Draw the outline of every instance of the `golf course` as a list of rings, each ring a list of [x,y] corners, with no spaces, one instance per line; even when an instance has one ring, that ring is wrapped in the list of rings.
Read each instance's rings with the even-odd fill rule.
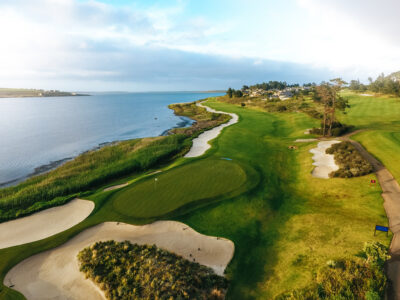
[[[313,164],[311,151],[319,142],[296,143],[296,148],[291,147],[297,139],[311,138],[304,131],[319,125],[319,121],[302,112],[268,112],[260,108],[229,104],[216,98],[210,98],[202,104],[218,111],[236,114],[239,118],[239,122],[226,127],[217,138],[210,142],[211,147],[203,156],[190,158],[180,157],[171,162],[155,165],[144,171],[137,171],[81,195],[80,198],[94,202],[95,208],[85,220],[65,231],[39,241],[0,250],[0,283],[12,268],[25,259],[63,245],[87,229],[105,222],[121,222],[134,225],[144,225],[160,220],[180,221],[203,235],[224,238],[234,242],[234,256],[224,272],[229,284],[226,299],[273,299],[287,292],[304,288],[314,281],[318,270],[326,266],[328,261],[359,259],[365,243],[379,242],[386,246],[390,244],[392,234],[380,233],[374,234],[374,225],[388,226],[379,184],[370,186],[370,181],[377,179],[374,174],[351,178],[316,178],[312,176]],[[345,123],[354,125],[356,130],[363,130],[351,138],[358,141],[390,170],[396,179],[400,180],[400,160],[393,159],[400,151],[400,122],[398,118],[400,111],[400,99],[385,97],[365,97],[349,92],[344,92],[344,96],[348,97],[350,106],[346,113],[338,113],[338,118]],[[0,299],[24,299],[23,295],[10,287],[3,284],[0,288]],[[130,184],[106,192],[103,188],[127,182]]]

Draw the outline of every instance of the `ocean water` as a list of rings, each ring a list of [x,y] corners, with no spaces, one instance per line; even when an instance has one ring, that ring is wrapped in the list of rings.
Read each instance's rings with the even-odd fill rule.
[[[24,98],[14,98],[0,99],[0,187],[14,184],[33,174],[44,171],[57,165],[66,159],[74,157],[85,151],[95,148],[104,143],[135,138],[161,135],[168,129],[178,126],[190,125],[190,119],[175,116],[167,106],[172,103],[188,102],[222,94],[217,93],[169,92],[167,93],[136,93],[94,94],[90,96],[74,97]]]

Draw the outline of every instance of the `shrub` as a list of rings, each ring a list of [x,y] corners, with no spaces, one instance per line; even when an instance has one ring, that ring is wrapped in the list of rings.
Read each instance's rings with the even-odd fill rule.
[[[277,108],[278,113],[279,112],[283,112],[287,110],[287,107],[284,105],[278,105]]]
[[[364,299],[368,300],[383,299],[387,282],[383,267],[383,262],[388,258],[387,253],[387,248],[383,245],[379,243],[365,243],[364,250],[365,259],[331,261],[317,272],[314,282],[309,286],[303,289],[287,292],[277,297],[278,300],[299,299]]]
[[[376,265],[379,267],[383,267],[385,261],[386,261],[391,258],[390,257],[387,253],[387,248],[383,245],[379,243],[365,243],[364,248],[363,250],[367,258],[367,262],[371,264]]]
[[[368,161],[363,158],[350,142],[346,141],[340,143],[334,144],[326,150],[326,153],[334,155],[335,162],[339,165],[339,169],[329,174],[330,177],[336,177],[347,178],[361,176],[369,174],[373,171],[373,167]]]
[[[80,264],[80,271],[95,282],[105,293],[107,299],[224,299],[228,283],[224,277],[216,275],[212,269],[190,261],[168,251],[153,246],[132,244],[127,241],[120,243],[113,241],[98,242],[80,251],[78,255],[78,260]]]

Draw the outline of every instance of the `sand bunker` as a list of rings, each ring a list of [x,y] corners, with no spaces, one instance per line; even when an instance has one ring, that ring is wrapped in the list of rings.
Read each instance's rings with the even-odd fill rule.
[[[46,238],[66,230],[74,226],[82,221],[89,216],[95,206],[92,201],[75,199],[64,205],[44,210],[29,216],[6,222],[0,224],[0,249],[28,243]]]
[[[207,142],[217,137],[221,133],[222,129],[238,122],[238,115],[232,113],[228,113],[220,111],[217,111],[206,106],[204,106],[199,102],[197,105],[206,109],[207,111],[215,113],[227,114],[232,117],[228,122],[220,125],[210,130],[204,132],[197,137],[198,138],[193,139],[193,144],[190,150],[184,157],[197,157],[202,155],[212,146]]]
[[[332,141],[323,141],[318,143],[317,147],[310,150],[311,153],[315,155],[312,157],[314,161],[313,165],[316,166],[312,172],[312,176],[319,178],[329,178],[329,174],[333,171],[335,171],[339,169],[334,160],[334,155],[328,154],[326,153],[326,149],[330,148],[334,144],[341,142],[333,139]]]
[[[113,190],[121,188],[126,186],[130,183],[123,183],[125,184],[121,184],[108,187],[103,190],[104,192]]]
[[[301,143],[312,142],[316,141],[319,139],[311,138],[309,139],[296,139],[295,142],[303,142]]]
[[[370,94],[360,94],[360,96],[364,96],[369,97],[374,96]]]
[[[183,223],[172,221],[159,221],[152,224],[141,226],[136,226],[122,223],[108,222],[97,225],[84,231],[66,243],[56,248],[31,257],[23,261],[10,270],[3,281],[5,285],[10,286],[19,291],[29,300],[64,299],[105,299],[100,289],[89,279],[85,279],[84,275],[79,270],[77,255],[79,251],[97,241],[104,241],[108,240],[123,241],[128,240],[133,243],[144,244],[155,244],[159,247],[176,253],[188,259],[213,268],[217,274],[222,275],[227,265],[233,257],[234,245],[230,240],[202,235]]]

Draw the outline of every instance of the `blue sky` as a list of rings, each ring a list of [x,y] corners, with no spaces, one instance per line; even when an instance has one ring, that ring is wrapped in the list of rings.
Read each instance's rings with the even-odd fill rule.
[[[397,13],[400,9],[400,1],[394,0],[330,0],[249,0],[245,1],[211,0],[134,1],[122,0],[0,0],[0,33],[3,41],[0,45],[0,86],[73,90],[120,90],[129,91],[194,90],[222,89],[271,80],[285,80],[289,82],[317,82],[338,76],[348,79],[358,78],[364,81],[370,76],[375,77],[381,72],[389,73],[400,69],[400,38],[397,32],[400,22]]]

